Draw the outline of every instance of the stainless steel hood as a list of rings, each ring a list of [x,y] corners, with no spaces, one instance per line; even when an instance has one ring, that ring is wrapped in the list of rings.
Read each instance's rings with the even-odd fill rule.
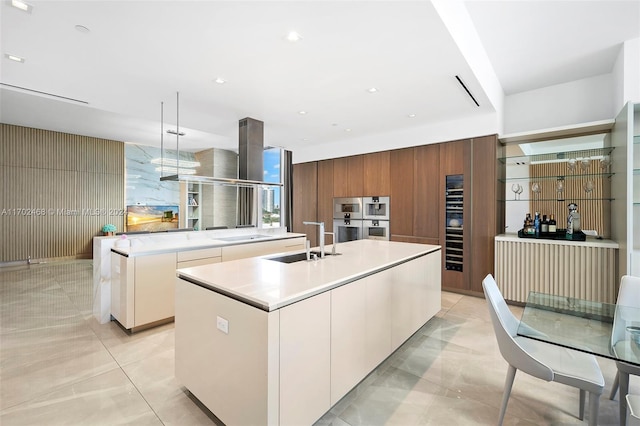
[[[239,158],[238,177],[243,180],[258,181],[262,181],[264,177],[263,168],[264,140],[264,122],[248,117],[239,121]]]
[[[174,175],[164,176],[159,179],[162,181],[173,181],[196,182],[208,184],[243,187],[278,186],[283,186],[282,183],[263,182],[264,174],[263,168],[264,134],[264,124],[262,121],[247,117],[239,121],[239,142],[238,175],[238,179],[228,178],[218,178],[210,176],[190,175]],[[179,150],[177,155],[179,158]]]

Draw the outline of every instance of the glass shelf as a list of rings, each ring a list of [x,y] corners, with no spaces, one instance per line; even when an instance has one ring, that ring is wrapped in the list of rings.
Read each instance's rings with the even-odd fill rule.
[[[579,159],[588,158],[592,160],[597,160],[606,155],[610,155],[614,148],[615,147],[608,147],[606,148],[600,148],[552,153],[529,155],[523,155],[503,157],[498,157],[499,162],[517,165],[526,165],[540,163],[566,162],[570,159]],[[640,143],[640,136],[636,136],[634,139],[634,143]]]
[[[499,179],[498,180],[503,183],[509,182],[526,181],[547,180],[570,179],[590,177],[595,178],[608,178],[614,175],[616,173],[607,172],[605,173],[587,173],[583,174],[577,173],[563,175],[541,176],[537,176],[533,177],[529,176],[525,177],[514,177]],[[637,169],[639,175],[640,173],[640,169]],[[636,170],[634,170],[635,175]]]
[[[501,199],[498,201],[505,202],[553,202],[553,201],[565,203],[565,202],[588,201],[612,201],[616,198],[604,198],[582,197],[577,198],[572,196],[570,199],[566,198],[563,200],[559,200],[556,198],[544,198],[510,199]]]
[[[634,144],[640,144],[640,135],[637,135],[633,137],[633,140]]]

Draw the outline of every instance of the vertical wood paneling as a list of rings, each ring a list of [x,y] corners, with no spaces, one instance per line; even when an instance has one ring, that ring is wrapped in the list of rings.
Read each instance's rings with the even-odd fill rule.
[[[0,146],[0,170],[3,186],[0,196],[0,227],[3,237],[0,242],[0,262],[10,262],[28,259],[48,259],[66,257],[92,257],[92,237],[100,235],[102,226],[111,222],[120,230],[124,230],[124,143],[30,128],[1,124],[0,131],[3,142]]]
[[[521,241],[498,241],[496,243],[496,259],[495,266],[496,280],[505,298],[512,301],[525,302],[530,291],[538,292],[608,303],[615,303],[617,282],[616,271],[616,248],[594,247],[577,244],[549,244]]]
[[[317,221],[317,198],[318,172],[317,162],[307,162],[293,165],[293,176],[294,180],[293,191],[293,215],[292,232],[305,233],[312,247],[318,246],[318,227],[303,225],[303,221]]]
[[[610,197],[611,189],[611,179],[603,175],[598,160],[591,160],[590,165],[583,170],[578,159],[574,172],[569,170],[566,162],[536,164],[530,165],[531,185],[538,184],[541,189],[537,194],[530,190],[530,211],[532,215],[537,211],[547,215],[554,214],[557,221],[558,228],[566,228],[566,220],[568,212],[568,204],[573,202],[578,205],[578,210],[581,216],[581,229],[596,230],[601,235],[610,237],[610,209],[611,201],[602,199]],[[558,179],[563,179],[564,191],[558,192],[556,186]],[[593,183],[593,189],[590,193],[585,191],[585,185],[589,182]],[[600,152],[594,151],[591,155],[595,156]],[[557,179],[549,178],[557,175]]]
[[[323,160],[317,162],[317,178],[318,182],[317,187],[317,205],[318,207],[317,220],[325,223],[326,232],[333,232],[333,160]]]

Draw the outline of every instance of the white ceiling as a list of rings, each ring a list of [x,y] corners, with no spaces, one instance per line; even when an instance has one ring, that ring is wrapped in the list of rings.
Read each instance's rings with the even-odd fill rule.
[[[2,57],[0,61],[0,122],[158,146],[160,142],[160,103],[164,101],[165,128],[176,128],[176,92],[180,92],[180,128],[188,134],[180,140],[180,149],[197,150],[213,147],[236,149],[238,120],[249,116],[265,122],[265,144],[294,149],[307,145],[351,140],[364,136],[490,113],[494,108],[430,1],[255,1],[26,1],[33,6],[31,13],[22,12],[3,0],[0,7]],[[640,1],[466,1],[466,6],[506,95],[611,72],[622,42],[640,36]],[[455,80],[455,75],[461,76],[480,103],[477,108]],[[298,31],[304,39],[295,43],[284,40],[290,30]],[[68,98],[72,101],[9,87],[15,86]],[[8,60],[6,53],[26,58],[24,64]],[[175,137],[165,137],[165,143],[175,148]],[[91,32],[76,31],[75,25],[85,25]],[[225,84],[214,83],[217,76],[228,80]],[[367,93],[372,86],[380,89],[376,94]]]

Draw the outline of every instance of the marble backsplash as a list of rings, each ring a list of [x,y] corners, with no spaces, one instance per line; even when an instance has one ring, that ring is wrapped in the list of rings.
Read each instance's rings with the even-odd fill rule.
[[[178,182],[161,182],[160,164],[151,163],[151,159],[159,159],[161,155],[161,149],[152,147],[132,144],[125,144],[126,177],[126,205],[179,205],[180,197],[180,187]],[[180,152],[180,160],[195,161],[194,153]],[[176,159],[176,150],[165,150],[164,159]],[[165,169],[165,175],[173,174]]]

